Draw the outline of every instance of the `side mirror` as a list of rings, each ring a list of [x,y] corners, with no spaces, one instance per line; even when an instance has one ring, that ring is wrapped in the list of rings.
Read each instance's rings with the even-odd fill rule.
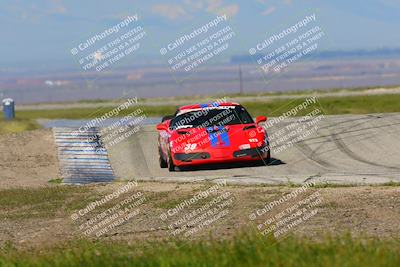
[[[267,117],[265,116],[257,116],[256,119],[256,124],[260,124],[258,123],[263,122],[267,121]]]
[[[168,127],[167,126],[166,124],[162,123],[158,124],[157,123],[156,129],[160,131],[166,131]]]
[[[173,119],[175,116],[173,115],[169,115],[162,117],[161,122],[165,122],[164,121]]]

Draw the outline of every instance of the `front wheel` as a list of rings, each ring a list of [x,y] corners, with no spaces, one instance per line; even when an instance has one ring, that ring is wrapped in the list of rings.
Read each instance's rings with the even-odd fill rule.
[[[162,155],[163,155],[162,151],[160,146],[158,147],[159,153],[159,164],[161,168],[166,168],[168,167],[168,163],[167,162]]]
[[[175,170],[175,166],[172,160],[172,158],[170,154],[169,156],[168,161],[167,165],[168,163],[168,169],[170,172],[174,172]]]
[[[159,164],[161,168],[167,168],[168,166],[167,160],[166,162],[165,160],[160,153],[159,158]]]
[[[265,165],[269,165],[269,164],[271,161],[271,153],[269,149],[267,152],[267,155],[265,157],[260,155],[260,157],[258,163],[258,164]]]
[[[267,164],[268,165],[271,161],[271,154],[270,150],[268,150],[267,155],[264,159],[265,164]]]

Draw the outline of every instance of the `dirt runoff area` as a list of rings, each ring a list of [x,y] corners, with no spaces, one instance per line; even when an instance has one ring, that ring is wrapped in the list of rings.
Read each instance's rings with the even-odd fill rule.
[[[298,235],[318,238],[327,234],[338,235],[349,233],[356,236],[384,238],[400,237],[400,187],[395,185],[377,186],[319,188],[315,187],[267,186],[241,186],[225,184],[223,180],[218,183],[197,183],[121,182],[83,186],[51,185],[44,187],[0,189],[0,245],[11,244],[16,247],[46,247],[81,238],[132,241],[155,240],[167,238],[194,239],[204,237],[230,238],[240,231],[254,231],[262,237],[272,235],[279,241],[289,235]]]
[[[35,130],[26,132],[0,135],[0,188],[6,188],[22,186],[32,187],[35,186],[43,186],[47,185],[49,180],[59,178],[58,168],[57,153],[51,130]]]

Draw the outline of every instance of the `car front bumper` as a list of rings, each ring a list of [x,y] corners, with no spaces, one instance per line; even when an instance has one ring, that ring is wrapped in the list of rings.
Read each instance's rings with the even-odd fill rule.
[[[173,156],[174,165],[179,166],[201,165],[210,164],[226,163],[235,162],[258,161],[262,159],[267,157],[269,148],[266,146],[256,148],[252,148],[240,150],[234,150],[216,149],[212,151],[199,151],[187,153],[175,153]]]

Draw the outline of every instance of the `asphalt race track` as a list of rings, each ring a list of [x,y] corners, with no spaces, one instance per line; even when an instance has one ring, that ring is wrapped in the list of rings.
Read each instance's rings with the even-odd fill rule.
[[[296,135],[283,142],[278,142],[278,139],[287,135],[281,135],[270,143],[275,146],[272,150],[272,163],[267,166],[263,165],[253,166],[246,165],[208,166],[202,168],[173,172],[160,168],[158,164],[157,133],[154,126],[146,125],[137,133],[126,140],[110,148],[109,153],[111,164],[117,178],[128,179],[168,181],[180,181],[185,182],[207,180],[226,179],[230,182],[241,184],[257,184],[267,183],[272,184],[292,182],[299,183],[306,181],[316,181],[334,183],[383,183],[391,181],[400,181],[400,113],[391,113],[387,114],[326,116],[314,125],[316,130],[307,136],[300,138]],[[295,119],[289,119],[281,122],[268,129],[269,135],[273,136],[294,123]],[[293,145],[289,147],[285,147],[292,139]],[[300,124],[307,124],[306,120]]]

